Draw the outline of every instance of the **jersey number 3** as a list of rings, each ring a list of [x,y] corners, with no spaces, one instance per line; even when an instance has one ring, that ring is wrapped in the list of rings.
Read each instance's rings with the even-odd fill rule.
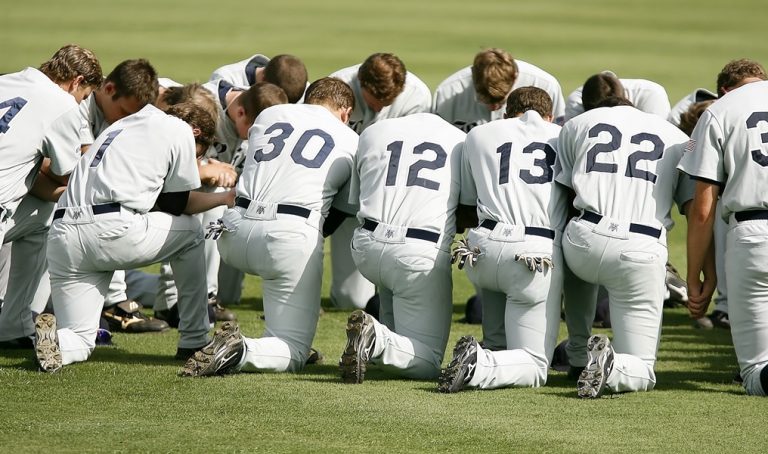
[[[17,97],[1,102],[0,103],[0,110],[7,108],[9,108],[1,118],[0,116],[0,133],[6,133],[10,128],[9,124],[16,114],[17,115],[27,102],[26,100],[20,97]]]

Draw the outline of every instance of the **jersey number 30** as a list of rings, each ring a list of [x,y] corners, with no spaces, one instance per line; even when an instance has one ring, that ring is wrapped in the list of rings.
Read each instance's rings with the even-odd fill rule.
[[[310,168],[320,168],[327,158],[335,145],[333,138],[326,132],[320,129],[311,129],[303,132],[296,143],[291,153],[291,157],[295,163]],[[280,134],[269,138],[268,143],[273,146],[272,150],[266,153],[263,147],[254,152],[254,158],[256,162],[264,162],[272,160],[279,156],[285,146],[285,140],[293,133],[294,128],[291,124],[283,122],[279,122],[272,125],[265,130],[264,134],[270,134],[276,131],[280,131]],[[319,138],[323,142],[314,158],[310,159],[306,158],[303,154],[305,148],[310,140],[315,137]]]

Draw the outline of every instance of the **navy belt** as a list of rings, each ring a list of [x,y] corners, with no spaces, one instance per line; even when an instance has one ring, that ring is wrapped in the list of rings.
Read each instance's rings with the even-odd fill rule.
[[[282,204],[277,204],[277,213],[284,214],[289,214],[305,218],[310,218],[311,210],[306,208],[294,205]],[[246,209],[250,206],[251,200],[247,198],[243,197],[237,197],[235,203],[236,206]]]
[[[109,213],[119,212],[121,208],[120,203],[114,202],[105,204],[92,205],[92,211],[94,215]],[[66,210],[63,208],[54,211],[53,220],[61,219],[64,215]]]
[[[740,222],[754,220],[768,220],[768,210],[754,210],[750,211],[737,212],[733,214],[737,222]]]
[[[527,235],[531,235],[543,237],[555,240],[555,232],[550,229],[539,227],[530,227],[526,226],[524,229],[524,233]],[[480,226],[489,230],[493,230],[498,223],[499,222],[488,219],[481,221]]]
[[[662,231],[659,229],[642,224],[630,223],[629,228],[630,232],[642,234],[656,238],[660,238]],[[596,224],[600,222],[603,217],[602,215],[589,211],[584,210],[581,218],[589,222]]]
[[[435,243],[439,242],[440,234],[435,232],[422,229],[414,228],[408,228],[406,232],[405,236],[411,238],[419,239]],[[379,224],[377,221],[372,220],[365,218],[362,227],[364,230],[374,231]]]

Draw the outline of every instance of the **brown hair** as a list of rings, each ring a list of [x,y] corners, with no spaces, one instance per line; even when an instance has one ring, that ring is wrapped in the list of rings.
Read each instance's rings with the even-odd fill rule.
[[[619,79],[612,73],[603,72],[592,76],[587,79],[583,86],[582,95],[582,103],[585,111],[596,108],[601,101],[608,97],[618,97],[625,98],[625,93],[624,88]]]
[[[282,54],[274,57],[268,62],[264,69],[264,81],[276,85],[284,90],[290,103],[295,103],[300,100],[304,93],[308,78],[307,70],[304,64],[299,58],[292,55]]]
[[[337,109],[354,108],[355,102],[354,94],[350,86],[338,78],[326,77],[314,81],[308,88],[305,97],[305,104],[324,105],[331,108]]]
[[[599,101],[593,108],[607,107],[626,106],[630,106],[634,107],[634,104],[628,99],[622,96],[607,96]]]
[[[497,104],[503,101],[509,93],[517,78],[518,74],[518,67],[511,54],[503,49],[495,48],[491,48],[480,52],[475,56],[472,67],[472,77],[478,99],[485,104]]]
[[[200,135],[195,138],[195,142],[201,144],[206,149],[212,145],[216,130],[216,126],[214,118],[202,107],[192,102],[183,102],[170,106],[166,111],[167,114],[177,117],[189,124],[192,127],[200,130]]]
[[[253,85],[246,91],[236,98],[235,103],[238,103],[245,109],[246,117],[251,124],[261,112],[267,108],[275,105],[288,103],[288,98],[284,90],[278,86],[267,82],[260,82]]]
[[[132,60],[126,60],[117,65],[106,78],[105,82],[112,82],[115,87],[115,92],[111,99],[115,100],[121,97],[135,97],[143,105],[149,104],[157,100],[159,87],[156,71],[148,61],[144,59],[134,59]]]
[[[507,117],[511,118],[522,114],[529,110],[533,110],[543,117],[552,116],[552,101],[548,93],[540,88],[536,87],[521,87],[512,91],[507,99],[506,112]]]
[[[358,69],[358,79],[362,88],[366,89],[371,95],[385,106],[391,105],[399,94],[403,91],[407,72],[404,64],[396,55],[389,53],[376,53],[369,56]]]
[[[169,106],[175,105],[185,102],[191,102],[201,107],[207,111],[216,122],[218,119],[218,111],[216,101],[212,93],[208,90],[198,83],[192,83],[181,86],[169,87],[162,95],[162,101]]]
[[[763,80],[768,80],[768,76],[762,65],[756,61],[748,59],[733,60],[727,63],[720,72],[717,77],[717,94],[720,96],[724,95],[727,91],[742,85],[745,79],[754,77]]]
[[[687,110],[680,115],[679,128],[688,135],[691,135],[700,117],[703,113],[715,100],[708,100],[691,104]]]
[[[73,44],[69,44],[64,46],[55,52],[52,57],[41,65],[39,70],[48,76],[53,82],[58,83],[70,81],[74,79],[78,76],[83,76],[84,80],[83,85],[96,88],[101,85],[103,76],[100,64],[96,56],[89,50]]]

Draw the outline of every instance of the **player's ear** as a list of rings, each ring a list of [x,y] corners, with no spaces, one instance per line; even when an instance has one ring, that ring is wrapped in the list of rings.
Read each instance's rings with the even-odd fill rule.
[[[340,110],[340,119],[344,124],[348,124],[352,111],[352,107],[348,107]]]
[[[116,86],[115,86],[114,82],[108,81],[103,85],[103,89],[106,95],[110,97],[114,96],[117,90]]]
[[[193,127],[195,126],[192,127],[193,135],[196,138],[200,137],[200,136],[202,133],[200,129],[201,128]]]
[[[67,88],[67,92],[71,94],[75,93],[80,87],[81,85],[84,81],[84,76],[80,75],[78,75],[68,83]]]

